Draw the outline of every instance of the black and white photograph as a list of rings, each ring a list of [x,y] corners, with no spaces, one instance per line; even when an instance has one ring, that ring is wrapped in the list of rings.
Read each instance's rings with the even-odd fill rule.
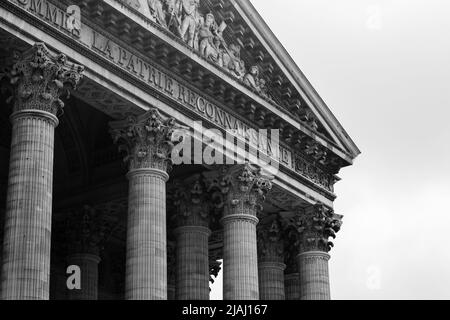
[[[287,306],[301,306],[308,300],[370,301],[395,300],[450,300],[450,252],[447,247],[450,224],[449,200],[450,192],[450,1],[441,0],[0,0],[0,300],[114,301],[119,300],[151,301],[177,319],[226,318],[274,319]]]

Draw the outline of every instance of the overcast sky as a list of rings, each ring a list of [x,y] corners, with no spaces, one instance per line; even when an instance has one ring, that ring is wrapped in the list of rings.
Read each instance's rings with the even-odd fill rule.
[[[448,203],[450,196],[450,1],[444,0],[252,0],[253,4],[282,43],[363,153],[352,166],[341,171],[340,176],[343,180],[336,185],[335,212],[345,215],[344,224],[331,253],[330,278],[333,299],[450,299],[450,253],[447,234],[450,230],[450,211]],[[219,288],[221,284],[220,279],[213,295],[220,298]]]

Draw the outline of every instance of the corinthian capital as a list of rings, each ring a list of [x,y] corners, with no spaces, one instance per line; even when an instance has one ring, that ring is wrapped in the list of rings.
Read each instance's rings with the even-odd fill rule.
[[[110,131],[115,143],[119,144],[119,150],[127,152],[124,161],[128,163],[130,170],[148,168],[168,171],[171,164],[170,157],[174,144],[172,140],[173,133],[176,127],[174,118],[164,119],[156,109],[150,109],[148,112],[140,116],[130,116],[125,120],[110,123],[111,131]]]
[[[68,252],[72,254],[79,253],[88,253],[98,255],[100,251],[102,244],[109,233],[108,230],[108,223],[103,218],[97,210],[89,206],[85,206],[74,209],[70,212],[66,221],[66,232]]]
[[[240,211],[245,214],[255,215],[254,210],[260,210],[267,194],[272,188],[271,178],[262,174],[261,170],[247,163],[248,164],[229,167],[223,166],[219,173],[207,173],[208,189],[213,192],[218,190],[222,195],[225,212],[223,213],[226,215],[232,214],[233,210],[239,207]]]
[[[336,234],[340,229],[342,225],[342,220],[343,216],[334,214],[333,210],[330,209],[321,204],[317,204],[306,209],[304,213],[298,215],[295,220],[294,224],[297,235],[297,245],[299,249],[299,253],[310,251],[318,251],[329,252],[334,245],[330,239],[336,238]]]
[[[264,222],[259,224],[257,229],[258,249],[258,257],[261,262],[277,262],[284,263],[284,251],[283,234],[283,230],[281,222],[276,216],[272,221]]]
[[[176,225],[180,227],[183,226],[200,226],[209,227],[209,219],[210,211],[212,207],[209,194],[208,193],[202,176],[200,175],[195,175],[183,181],[178,180],[174,182],[173,199],[176,212],[175,219],[176,217]]]
[[[60,96],[70,88],[75,89],[82,76],[84,70],[84,66],[68,63],[67,58],[64,54],[52,54],[43,43],[36,43],[33,47],[23,53],[13,67],[10,73],[11,83],[15,88],[15,100],[14,111],[29,110],[36,110],[45,111],[55,115],[62,110],[64,103],[60,100]]]

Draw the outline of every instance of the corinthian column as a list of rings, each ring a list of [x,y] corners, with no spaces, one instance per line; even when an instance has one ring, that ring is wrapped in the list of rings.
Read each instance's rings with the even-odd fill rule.
[[[209,300],[209,245],[208,240],[211,233],[209,226],[209,215],[210,203],[208,199],[204,183],[200,175],[196,175],[182,182],[175,182],[174,204],[177,211],[176,221],[177,227],[175,233],[177,241],[176,248],[176,296],[177,300]]]
[[[175,124],[173,119],[164,120],[156,109],[152,109],[140,117],[130,117],[123,121],[111,123],[112,135],[116,143],[120,144],[121,149],[128,153],[125,159],[129,166],[129,171],[127,175],[129,182],[128,215],[127,233],[125,298],[132,300],[167,300],[167,265],[166,212],[166,183],[169,178],[168,171],[170,164],[170,154],[173,147],[171,140]]]
[[[68,237],[67,247],[68,246],[67,264],[80,267],[81,273],[81,289],[68,290],[68,300],[98,300],[98,266],[100,262],[100,248],[104,238],[104,226],[98,213],[95,209],[85,205],[84,207],[74,211],[67,220],[69,223],[66,228],[66,234]]]
[[[330,290],[328,264],[330,257],[328,253],[334,244],[328,239],[335,238],[335,234],[339,231],[342,223],[342,216],[334,214],[333,211],[320,204],[307,208],[303,213],[298,216],[296,223],[296,227],[298,234],[299,253],[298,257],[298,261],[300,288],[300,300],[330,300]]]
[[[51,54],[44,44],[38,43],[23,54],[13,68],[11,74],[11,83],[15,86],[14,107],[11,117],[12,127],[12,137],[5,223],[3,259],[2,264],[2,299],[27,299],[40,300],[49,298],[50,252],[51,230],[54,144],[54,131],[58,123],[57,115],[63,106],[63,102],[59,98],[66,84],[75,89],[84,68],[67,63],[67,58],[63,54],[55,55]]]
[[[258,259],[260,300],[285,300],[284,271],[286,267],[284,263],[284,245],[282,235],[282,229],[281,222],[276,218],[269,224],[260,225],[258,229]]]
[[[220,189],[224,199],[224,215],[222,219],[224,234],[223,268],[224,272],[223,279],[223,295],[225,300],[259,300],[258,277],[257,242],[256,227],[258,223],[257,212],[265,198],[266,192],[271,189],[272,185],[269,179],[262,176],[260,172],[250,164],[233,166],[228,170],[224,169],[219,178],[211,185],[210,189],[216,187]]]

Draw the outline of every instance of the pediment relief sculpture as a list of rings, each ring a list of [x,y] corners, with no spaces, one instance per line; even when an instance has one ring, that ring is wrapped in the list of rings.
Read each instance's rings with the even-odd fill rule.
[[[232,43],[228,44],[223,37],[223,33],[228,26],[225,22],[218,23],[214,15],[210,12],[204,15],[200,11],[200,0],[146,0],[150,14],[149,19],[157,23],[179,37],[190,47],[205,59],[214,63],[265,99],[273,102],[273,100],[269,95],[267,85],[267,81],[261,76],[259,66],[254,66],[247,68],[245,61],[241,57],[241,46],[236,43]]]

